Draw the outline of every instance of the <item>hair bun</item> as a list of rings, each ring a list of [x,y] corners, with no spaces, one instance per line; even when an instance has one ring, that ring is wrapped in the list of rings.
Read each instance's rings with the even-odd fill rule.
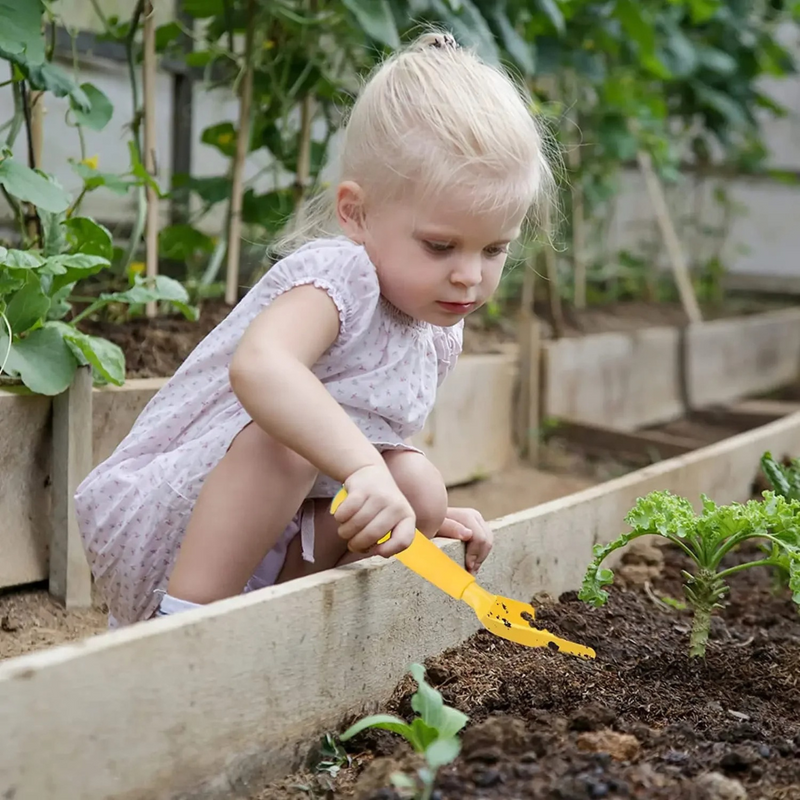
[[[425,50],[432,48],[443,50],[447,49],[454,50],[459,50],[459,45],[455,38],[452,34],[444,32],[432,32],[421,35],[410,48],[414,50]]]

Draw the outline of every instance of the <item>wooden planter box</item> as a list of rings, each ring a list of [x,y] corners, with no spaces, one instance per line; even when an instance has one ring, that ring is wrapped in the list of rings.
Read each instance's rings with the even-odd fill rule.
[[[467,639],[479,625],[473,613],[407,571],[398,561],[377,558],[221,602],[189,613],[143,623],[68,645],[0,663],[0,707],[3,711],[3,746],[0,750],[0,796],[24,800],[103,800],[113,798],[228,798],[252,777],[276,778],[295,767],[307,748],[323,731],[339,729],[344,717],[385,701],[412,661],[421,661]],[[554,596],[579,586],[594,544],[608,541],[620,532],[624,516],[636,499],[651,490],[668,489],[697,501],[702,491],[721,503],[748,498],[762,452],[770,448],[777,457],[800,450],[800,413],[686,455],[674,458],[587,490],[496,521],[496,547],[481,573],[481,584],[492,591],[524,600],[543,590]],[[452,541],[442,545],[448,554],[460,559],[463,545]]]

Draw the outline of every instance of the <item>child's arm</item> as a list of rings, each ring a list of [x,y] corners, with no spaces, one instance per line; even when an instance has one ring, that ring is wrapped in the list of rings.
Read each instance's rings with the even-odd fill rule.
[[[392,539],[374,549],[374,553],[386,556],[402,551],[413,540],[415,520],[411,507],[396,485],[382,457],[310,369],[337,339],[339,332],[339,317],[336,305],[325,291],[309,285],[294,288],[277,297],[249,326],[238,345],[230,367],[231,385],[241,404],[256,423],[272,437],[305,458],[318,469],[347,486],[348,496],[336,513],[341,535],[348,540],[350,549],[360,553],[368,550],[389,530],[393,531]]]

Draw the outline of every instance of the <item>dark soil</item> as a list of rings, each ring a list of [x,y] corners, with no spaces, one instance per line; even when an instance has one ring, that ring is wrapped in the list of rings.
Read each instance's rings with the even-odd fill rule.
[[[714,622],[706,660],[689,660],[686,654],[690,616],[662,604],[660,597],[682,598],[680,569],[689,566],[678,550],[654,548],[626,559],[606,607],[592,610],[568,592],[555,603],[537,607],[537,624],[597,649],[597,660],[587,662],[539,649],[524,649],[482,631],[462,646],[427,661],[428,679],[439,688],[448,703],[471,715],[458,761],[440,772],[435,797],[441,800],[515,799],[580,800],[595,798],[640,798],[648,800],[789,800],[800,797],[800,617],[785,593],[774,594],[769,575],[760,567],[732,576],[730,601]],[[397,800],[386,777],[409,760],[393,735],[374,731],[348,743],[354,762],[334,780],[328,774],[306,774],[265,790],[253,800],[283,800],[316,797]],[[411,679],[404,680],[386,710],[410,719]],[[305,784],[305,791],[288,788]]]
[[[199,320],[193,323],[180,316],[166,316],[152,320],[137,318],[123,322],[85,321],[79,326],[87,333],[106,337],[122,348],[126,357],[128,378],[168,377],[172,375],[201,340],[228,315],[230,308],[219,299],[203,302]],[[564,336],[575,336],[612,331],[628,331],[648,327],[684,324],[685,318],[680,305],[628,302],[589,307],[582,312],[566,309]],[[488,325],[478,315],[468,318],[464,344],[464,353],[500,353],[517,340],[514,321],[506,319]],[[704,318],[709,319],[762,312],[782,306],[775,301],[741,300],[713,309],[704,309]],[[536,307],[537,314],[541,314],[545,337],[552,336],[547,307]]]

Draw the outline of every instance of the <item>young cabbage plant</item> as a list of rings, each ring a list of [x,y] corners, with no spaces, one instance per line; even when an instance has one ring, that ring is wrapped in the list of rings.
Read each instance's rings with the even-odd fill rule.
[[[696,515],[689,500],[666,491],[657,491],[639,499],[624,520],[633,528],[609,544],[595,546],[593,560],[587,569],[579,595],[580,599],[597,607],[605,604],[609,595],[603,588],[613,581],[613,570],[602,567],[602,562],[613,552],[625,546],[634,539],[647,535],[656,535],[667,539],[686,553],[694,564],[693,572],[683,571],[685,596],[694,615],[688,652],[691,657],[705,657],[712,613],[722,606],[722,601],[728,590],[727,579],[737,572],[755,566],[786,568],[794,602],[800,605],[800,501],[787,499],[771,491],[763,492],[764,502],[752,500],[744,504],[736,503],[719,506],[703,495],[701,512]],[[766,546],[754,560],[721,569],[722,560],[739,545],[754,538]]]
[[[419,687],[411,699],[412,708],[417,715],[410,724],[392,715],[380,714],[367,717],[354,724],[339,738],[345,742],[368,728],[388,730],[405,738],[416,752],[423,756],[427,765],[418,770],[416,778],[400,773],[393,775],[393,781],[396,788],[413,792],[412,796],[420,800],[430,800],[433,793],[436,775],[440,768],[452,762],[459,755],[461,744],[457,735],[467,723],[469,717],[456,709],[445,705],[441,693],[426,683],[424,668],[419,664],[412,664],[409,670]]]

